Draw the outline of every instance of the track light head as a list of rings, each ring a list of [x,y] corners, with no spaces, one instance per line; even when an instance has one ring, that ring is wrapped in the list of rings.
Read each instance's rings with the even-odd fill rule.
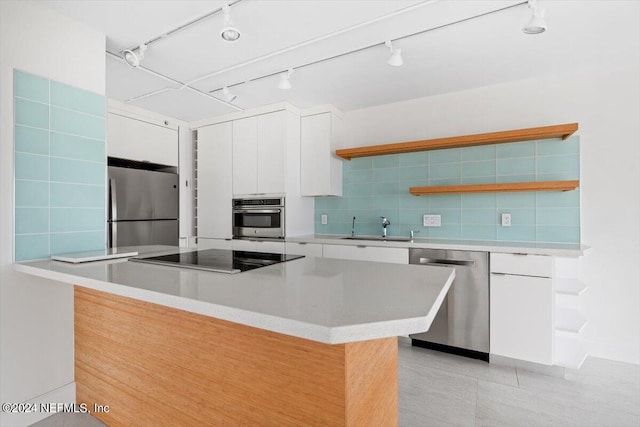
[[[538,8],[536,0],[528,0],[528,6],[532,12],[532,16],[528,23],[523,27],[523,32],[526,34],[540,34],[546,31],[547,25],[544,19],[544,9]]]
[[[238,96],[230,92],[229,88],[226,85],[222,90],[224,96],[227,103],[232,103],[230,102],[234,101],[237,97]]]
[[[226,3],[222,8],[224,16],[224,25],[220,33],[223,40],[229,42],[234,42],[238,40],[241,35],[240,30],[233,26],[230,11],[230,6]]]
[[[283,90],[287,90],[292,88],[292,85],[290,81],[290,78],[294,72],[294,71],[293,67],[288,70],[280,74],[280,79],[278,84],[278,88]]]
[[[394,48],[391,41],[386,41],[385,44],[390,50],[391,54],[387,62],[388,65],[398,67],[403,65],[403,60],[400,48]]]
[[[147,48],[147,44],[141,44],[138,48],[132,49],[127,49],[123,51],[123,58],[127,64],[133,67],[139,67],[140,63],[144,58],[144,54]]]

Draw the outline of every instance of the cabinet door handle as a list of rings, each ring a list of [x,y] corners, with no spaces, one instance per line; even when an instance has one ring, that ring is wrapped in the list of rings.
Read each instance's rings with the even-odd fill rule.
[[[435,265],[439,264],[448,265],[471,266],[475,265],[475,261],[462,260],[448,259],[422,258],[419,259],[420,264],[430,264]]]
[[[360,248],[365,248],[368,246],[362,245],[358,245],[355,247]]]

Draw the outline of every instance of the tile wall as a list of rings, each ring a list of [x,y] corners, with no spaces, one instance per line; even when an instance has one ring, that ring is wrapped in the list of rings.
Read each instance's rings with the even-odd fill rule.
[[[49,257],[53,254],[103,249],[105,245],[106,156],[105,143],[106,102],[103,96],[44,78],[15,70],[14,75],[15,160],[15,260],[19,261]]]
[[[315,203],[315,232],[319,234],[350,234],[352,218],[356,217],[356,235],[377,235],[381,233],[380,216],[386,216],[391,222],[387,233],[392,236],[409,236],[409,230],[420,230],[416,237],[429,238],[574,243],[580,243],[580,190],[564,192],[538,192],[413,196],[408,191],[409,187],[442,185],[579,179],[580,171],[579,136],[574,136],[564,141],[557,139],[513,143],[362,158],[343,162],[343,197],[317,197]],[[423,214],[441,214],[442,227],[423,227]],[[513,226],[503,228],[500,224],[501,213],[511,213]],[[328,225],[321,224],[322,214],[328,215]]]

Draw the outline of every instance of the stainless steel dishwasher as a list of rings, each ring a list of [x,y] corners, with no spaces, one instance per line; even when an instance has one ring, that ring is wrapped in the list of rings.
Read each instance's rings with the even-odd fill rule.
[[[409,263],[428,266],[439,266],[454,267],[456,276],[453,283],[429,330],[423,333],[410,335],[413,345],[460,355],[482,360],[489,361],[489,258],[487,252],[447,250],[425,249],[411,248],[409,252]]]

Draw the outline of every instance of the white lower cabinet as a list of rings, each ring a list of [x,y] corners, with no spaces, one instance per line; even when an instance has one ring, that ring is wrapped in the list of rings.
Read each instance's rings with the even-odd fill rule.
[[[287,242],[285,248],[286,246],[286,253],[289,254],[303,255],[308,256],[319,257],[323,257],[323,245],[321,244],[308,243],[294,242]]]
[[[348,245],[324,245],[323,252],[323,257],[328,258],[333,258],[368,261],[393,263],[402,264],[408,264],[409,259],[408,248],[392,248],[376,247],[360,245],[356,246]]]
[[[490,352],[496,355],[549,365],[553,364],[553,282],[551,278],[523,276],[499,273],[492,273],[490,280]]]
[[[251,251],[255,252],[278,253],[285,253],[285,242],[270,241],[254,240],[249,240],[234,239],[232,242],[232,250]]]
[[[231,239],[198,238],[197,242],[197,246],[198,250],[215,249],[232,250],[232,243]]]
[[[577,279],[579,258],[567,258],[537,255],[491,253],[490,303],[490,353],[496,355],[548,365],[552,365],[579,370],[587,355],[579,335],[588,321],[582,314],[579,297],[587,287]]]

